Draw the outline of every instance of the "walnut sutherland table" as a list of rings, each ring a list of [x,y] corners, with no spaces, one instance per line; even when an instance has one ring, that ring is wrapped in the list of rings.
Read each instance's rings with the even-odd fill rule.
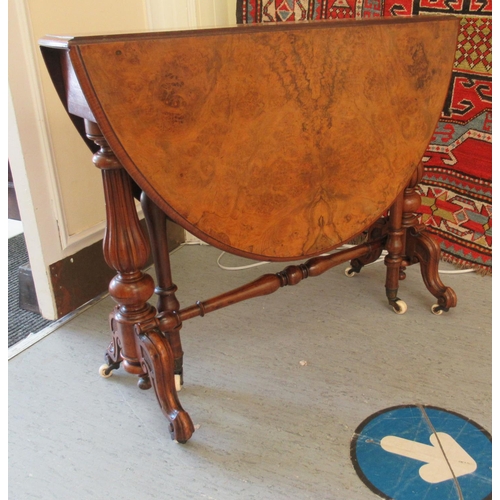
[[[456,305],[456,294],[442,283],[438,275],[439,247],[418,222],[420,196],[415,189],[422,175],[421,160],[439,117],[448,90],[459,20],[452,17],[429,17],[272,24],[218,29],[79,37],[46,36],[39,42],[49,73],[68,114],[93,153],[94,164],[101,169],[106,202],[107,227],[103,248],[106,261],[117,273],[109,285],[109,293],[117,303],[110,316],[112,338],[101,373],[106,376],[121,365],[127,372],[138,375],[140,389],[154,388],[160,406],[169,421],[172,438],[185,443],[195,430],[177,395],[182,379],[181,327],[184,321],[250,298],[261,296],[321,273],[350,260],[346,275],[354,275],[386,251],[386,293],[390,304],[398,314],[406,311],[406,304],[397,296],[399,280],[403,279],[405,267],[419,262],[426,287],[437,300],[431,310],[438,314]],[[235,254],[259,260],[282,261],[307,260],[275,274],[267,274],[247,285],[181,309],[172,282],[166,236],[167,216],[210,245]],[[150,236],[143,234],[135,207],[134,193],[139,193]],[[151,250],[156,265],[157,283],[143,271]],[[323,255],[362,235],[365,242],[327,255]],[[157,308],[147,303],[155,292],[158,297]]]

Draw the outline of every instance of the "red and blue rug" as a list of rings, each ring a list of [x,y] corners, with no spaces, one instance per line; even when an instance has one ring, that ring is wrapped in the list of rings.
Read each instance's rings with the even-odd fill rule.
[[[451,84],[440,120],[423,159],[424,175],[420,187],[422,198],[421,217],[440,244],[443,259],[464,268],[472,268],[483,274],[491,274],[492,268],[492,0],[237,0],[237,19],[239,23],[283,22],[309,20],[446,14],[460,17],[461,23]]]

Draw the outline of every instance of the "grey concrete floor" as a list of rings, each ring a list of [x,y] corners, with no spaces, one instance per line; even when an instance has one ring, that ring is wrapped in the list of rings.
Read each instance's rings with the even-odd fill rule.
[[[346,277],[342,266],[266,297],[255,299],[185,322],[182,331],[186,383],[180,393],[181,404],[189,412],[197,430],[185,446],[172,442],[153,391],[139,391],[134,377],[119,369],[107,380],[97,374],[109,341],[107,318],[113,304],[109,296],[9,361],[9,499],[14,500],[37,499],[248,499],[334,499],[361,500],[378,498],[359,478],[351,462],[349,448],[355,429],[366,417],[391,406],[409,404],[432,405],[462,414],[492,432],[491,340],[492,279],[474,274],[442,275],[443,282],[456,290],[459,306],[438,317],[429,312],[434,300],[423,285],[417,265],[409,269],[407,279],[401,282],[400,297],[408,303],[407,314],[395,315],[385,300],[383,264],[375,264],[352,279]],[[220,270],[215,263],[220,251],[208,246],[185,246],[172,254],[173,273],[182,307],[241,285],[264,273],[280,271],[286,265],[276,264],[235,272]],[[226,254],[224,264],[238,266],[248,261]]]

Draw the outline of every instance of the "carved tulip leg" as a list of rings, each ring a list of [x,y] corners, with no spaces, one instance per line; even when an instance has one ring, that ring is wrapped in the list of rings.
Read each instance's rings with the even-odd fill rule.
[[[112,340],[105,356],[106,360],[111,362],[111,366],[115,366],[122,362],[126,371],[140,376],[144,375],[137,352],[134,326],[136,322],[155,315],[155,310],[147,302],[154,289],[154,282],[150,276],[142,273],[141,269],[145,266],[149,255],[149,244],[139,224],[129,177],[107,144],[97,125],[92,122],[86,122],[86,135],[101,147],[93,158],[94,164],[101,169],[106,203],[106,217],[107,223],[103,246],[104,257],[108,265],[116,270],[117,274],[111,281],[109,287],[110,296],[118,303],[110,317],[110,325],[112,333]],[[143,377],[139,383],[142,388],[150,387],[149,381]]]
[[[117,274],[111,281],[109,287],[110,294],[117,304],[111,315],[110,322],[113,338],[105,356],[115,366],[121,363],[126,371],[139,376],[138,386],[142,389],[149,389],[153,384],[160,405],[172,424],[175,439],[182,441],[189,438],[189,425],[177,423],[177,415],[182,414],[182,422],[190,421],[177,400],[174,384],[173,357],[172,352],[163,336],[153,334],[137,336],[135,329],[135,324],[155,322],[156,309],[147,302],[154,292],[154,282],[151,276],[140,271],[146,266],[150,251],[149,242],[140,225],[133,196],[130,178],[109,147],[96,124],[86,121],[87,136],[100,146],[100,150],[95,154],[93,159],[96,166],[101,169],[106,203],[106,215],[107,223],[103,247],[104,256],[108,265],[116,270]],[[160,380],[153,380],[157,375]]]
[[[141,202],[148,227],[155,265],[157,280],[157,285],[154,292],[158,295],[157,309],[158,313],[179,311],[180,305],[175,295],[177,287],[172,280],[167,235],[167,217],[145,193],[141,194]],[[174,359],[174,368],[176,389],[180,390],[183,383],[183,353],[180,335],[180,325],[165,333],[171,347]]]

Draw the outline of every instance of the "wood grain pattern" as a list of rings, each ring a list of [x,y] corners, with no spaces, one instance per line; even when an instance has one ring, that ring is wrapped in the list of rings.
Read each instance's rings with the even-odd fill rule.
[[[419,23],[417,31],[411,22],[311,23],[303,29],[220,30],[189,37],[170,35],[162,38],[112,39],[102,43],[71,42],[79,51],[71,50],[72,61],[91,108],[113,150],[134,179],[168,215],[202,239],[221,248],[252,257],[276,260],[289,260],[313,255],[335,248],[370,226],[404,189],[419,162],[437,122],[448,84],[456,34],[456,20],[438,18]]]

